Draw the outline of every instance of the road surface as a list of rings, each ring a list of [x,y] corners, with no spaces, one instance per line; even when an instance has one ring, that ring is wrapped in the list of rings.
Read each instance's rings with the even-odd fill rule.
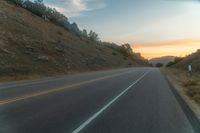
[[[127,69],[123,69],[108,71],[85,73],[60,77],[37,80],[16,82],[4,84],[0,84],[0,133],[194,133],[193,128],[175,97],[171,91],[167,82],[159,70],[155,68],[129,68]]]

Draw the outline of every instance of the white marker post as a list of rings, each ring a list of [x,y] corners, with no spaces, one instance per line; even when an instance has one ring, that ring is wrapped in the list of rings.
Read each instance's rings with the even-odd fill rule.
[[[188,65],[188,71],[191,76],[192,74],[192,65]]]

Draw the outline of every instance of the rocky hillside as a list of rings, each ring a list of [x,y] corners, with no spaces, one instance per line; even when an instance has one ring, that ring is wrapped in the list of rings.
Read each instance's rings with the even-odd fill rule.
[[[147,65],[147,61],[137,54],[131,54],[126,51],[125,47],[119,46],[114,44],[104,43],[93,41],[87,38],[81,37],[63,28],[43,19],[20,7],[6,0],[1,0],[0,3],[0,78],[11,77],[15,78],[18,77],[26,78],[30,76],[46,76],[69,73],[85,71],[107,69],[127,67],[136,66],[142,66]]]
[[[198,50],[194,53],[193,53],[190,55],[186,57],[182,60],[173,66],[173,67],[182,69],[187,70],[188,65],[192,65],[193,70],[199,72],[200,72],[200,50]]]

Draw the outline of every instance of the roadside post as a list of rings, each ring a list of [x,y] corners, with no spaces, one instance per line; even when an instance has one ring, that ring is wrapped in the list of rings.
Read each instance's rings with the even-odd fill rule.
[[[188,65],[188,70],[190,77],[192,74],[192,65]]]

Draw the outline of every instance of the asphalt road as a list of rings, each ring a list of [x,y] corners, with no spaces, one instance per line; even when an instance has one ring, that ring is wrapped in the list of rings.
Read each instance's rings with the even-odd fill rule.
[[[194,133],[192,126],[187,118],[178,102],[170,89],[170,87],[164,77],[158,69],[154,68],[129,68],[110,71],[95,72],[71,75],[61,77],[44,79],[40,80],[24,81],[5,84],[0,84],[0,133],[84,133]]]

